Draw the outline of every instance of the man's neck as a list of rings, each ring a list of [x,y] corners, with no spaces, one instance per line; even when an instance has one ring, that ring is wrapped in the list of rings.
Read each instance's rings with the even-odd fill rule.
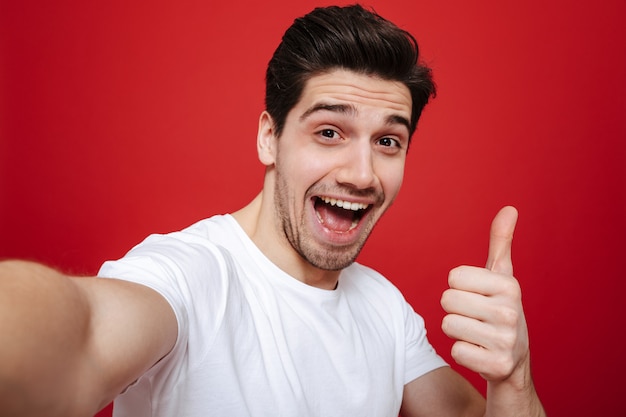
[[[261,192],[247,205],[232,214],[232,215],[252,241],[267,258],[278,267],[294,278],[308,285],[322,289],[333,290],[337,287],[340,271],[328,271],[317,268],[301,257],[291,246],[286,238],[277,237],[273,227],[274,218],[269,213],[270,209],[263,205],[268,203],[263,201],[263,192]]]

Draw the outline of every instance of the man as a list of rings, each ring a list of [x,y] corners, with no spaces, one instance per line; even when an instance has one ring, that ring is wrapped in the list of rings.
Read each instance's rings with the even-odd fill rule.
[[[448,367],[429,345],[423,323],[393,285],[378,273],[354,262],[371,231],[400,190],[408,145],[422,110],[435,91],[429,69],[418,63],[417,44],[409,34],[360,6],[319,8],[292,24],[273,56],[267,71],[266,110],[260,116],[257,143],[259,159],[266,167],[263,190],[251,203],[231,215],[214,216],[177,233],[150,236],[120,260],[104,263],[98,278],[71,278],[34,263],[6,262],[0,271],[0,331],[5,338],[0,347],[0,414],[27,416],[83,416],[92,414],[115,398],[116,416],[357,416],[492,415],[544,415],[531,381],[527,336],[517,281],[512,277],[510,247],[516,216],[515,209],[505,208],[493,222],[488,268],[461,267],[452,271],[442,305],[449,314],[443,322],[444,332],[458,340],[453,349],[454,360],[482,374],[489,383],[486,402],[469,383]]]

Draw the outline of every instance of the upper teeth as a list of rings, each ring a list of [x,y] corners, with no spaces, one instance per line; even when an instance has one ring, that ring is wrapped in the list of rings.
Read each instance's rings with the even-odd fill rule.
[[[369,206],[367,204],[355,202],[351,202],[333,198],[327,197],[320,197],[325,203],[338,206],[348,210],[352,210],[355,211],[365,209]]]

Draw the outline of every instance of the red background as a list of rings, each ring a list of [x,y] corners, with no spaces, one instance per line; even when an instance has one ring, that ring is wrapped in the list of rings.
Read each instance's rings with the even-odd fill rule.
[[[550,416],[625,416],[623,392],[626,366],[623,356],[624,278],[622,271],[626,240],[626,3],[622,0],[587,2],[569,0],[501,2],[371,0],[377,11],[415,34],[439,84],[439,95],[425,112],[411,148],[403,191],[394,207],[379,226],[359,259],[387,274],[428,322],[431,341],[447,359],[451,344],[438,327],[443,314],[438,301],[449,269],[459,264],[482,264],[486,258],[488,227],[492,217],[503,204],[517,205],[520,215],[514,248],[514,263],[524,294],[537,388]],[[212,214],[233,211],[249,201],[260,190],[263,170],[254,153],[257,118],[263,107],[263,78],[266,63],[291,19],[327,2],[271,0],[246,4],[219,1],[155,2],[1,1],[0,13],[0,257],[32,258],[76,273],[95,273],[103,260],[118,257],[149,233],[173,231]],[[482,379],[461,370],[482,390]]]

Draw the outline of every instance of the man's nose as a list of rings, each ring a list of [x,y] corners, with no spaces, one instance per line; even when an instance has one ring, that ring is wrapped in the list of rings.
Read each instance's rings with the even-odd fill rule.
[[[376,183],[377,179],[374,168],[374,162],[372,150],[368,143],[348,148],[343,156],[343,160],[336,177],[337,182],[342,184],[351,186],[357,189],[365,189],[374,187]]]

